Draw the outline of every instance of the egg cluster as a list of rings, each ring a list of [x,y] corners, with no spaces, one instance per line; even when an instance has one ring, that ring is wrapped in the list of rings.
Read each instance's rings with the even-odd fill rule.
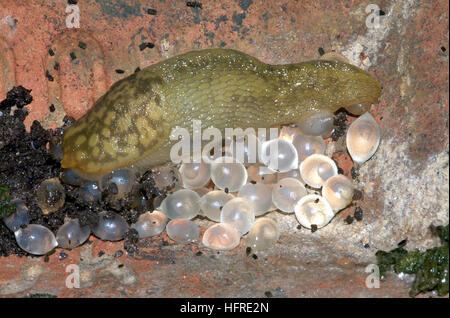
[[[256,157],[251,147],[244,147],[244,162],[234,158],[236,143],[223,148],[223,154],[216,154],[212,163],[184,163],[177,167],[163,166],[144,172],[142,179],[133,167],[116,170],[95,180],[84,180],[82,176],[70,169],[64,171],[61,177],[45,180],[37,190],[37,200],[43,214],[49,214],[61,208],[65,201],[64,188],[59,181],[79,188],[79,196],[86,202],[95,202],[101,200],[103,191],[108,191],[116,200],[125,197],[139,181],[146,180],[141,186],[165,190],[153,198],[153,209],[146,211],[146,203],[138,202],[145,210],[134,223],[130,225],[120,214],[110,211],[100,212],[95,226],[81,225],[78,219],[68,219],[55,234],[46,227],[36,224],[29,224],[28,209],[24,202],[15,199],[16,211],[4,220],[7,227],[14,232],[18,245],[29,254],[44,255],[57,247],[71,249],[83,244],[91,234],[103,240],[112,241],[122,240],[130,229],[136,230],[140,239],[161,234],[164,230],[172,240],[182,243],[199,242],[202,231],[195,220],[200,216],[214,222],[203,234],[201,242],[205,247],[216,250],[231,250],[238,246],[243,238],[246,246],[256,250],[264,250],[275,244],[280,236],[278,224],[266,214],[272,210],[294,215],[301,225],[314,231],[328,224],[336,214],[351,203],[355,189],[350,179],[339,173],[335,161],[325,155],[326,145],[324,139],[332,134],[334,114],[320,111],[293,126],[284,126],[277,137],[266,141],[255,135],[246,135],[245,141],[253,140],[258,147],[255,164],[251,159]],[[380,139],[380,130],[377,123],[369,113],[364,113],[351,124],[346,135],[347,149],[354,162],[359,165],[365,162],[376,152]]]

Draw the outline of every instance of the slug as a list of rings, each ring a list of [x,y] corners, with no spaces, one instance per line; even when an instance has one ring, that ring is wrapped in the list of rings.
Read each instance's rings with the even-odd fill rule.
[[[170,148],[176,142],[169,139],[172,128],[179,126],[192,131],[192,120],[201,120],[203,129],[213,126],[223,131],[225,127],[258,128],[267,128],[296,122],[312,113],[323,110],[333,112],[343,107],[354,113],[364,111],[379,99],[381,88],[378,82],[366,72],[354,66],[342,62],[319,60],[283,65],[269,65],[241,52],[228,49],[207,49],[179,55],[150,66],[115,83],[107,93],[97,100],[93,108],[64,132],[62,145],[63,151],[62,167],[75,169],[87,175],[99,175],[127,166],[134,165],[150,167],[160,165],[170,161]]]

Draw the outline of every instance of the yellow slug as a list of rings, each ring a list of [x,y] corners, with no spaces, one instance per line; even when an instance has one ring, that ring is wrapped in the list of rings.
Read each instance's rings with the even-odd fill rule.
[[[221,130],[226,127],[255,128],[266,128],[295,122],[314,111],[323,110],[334,112],[342,107],[350,110],[359,104],[370,105],[378,101],[381,91],[379,83],[365,71],[343,62],[318,60],[285,65],[269,65],[239,51],[223,49],[208,49],[179,55],[150,66],[115,83],[108,92],[97,101],[92,109],[64,133],[62,168],[72,168],[89,175],[101,174],[123,167],[144,162],[149,166],[161,165],[169,161],[170,148],[176,142],[169,139],[172,128],[178,126],[192,131],[192,120],[201,120],[202,129],[212,126]]]

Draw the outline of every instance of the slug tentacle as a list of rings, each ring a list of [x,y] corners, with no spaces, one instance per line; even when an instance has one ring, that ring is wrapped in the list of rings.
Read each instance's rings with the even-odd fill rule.
[[[192,120],[201,120],[203,130],[211,126],[222,130],[226,127],[265,128],[295,122],[315,111],[328,111],[333,112],[342,107],[358,111],[363,107],[354,105],[369,105],[377,102],[381,92],[379,83],[366,72],[354,66],[342,62],[321,60],[285,65],[269,65],[238,51],[222,49],[210,49],[191,52],[171,58],[151,66],[114,84],[108,92],[100,98],[89,112],[66,131],[63,141],[63,167],[76,169],[86,174],[101,174],[133,164],[151,166],[160,165],[170,160],[170,147],[175,142],[168,139],[172,128],[177,126],[185,128],[192,133]]]

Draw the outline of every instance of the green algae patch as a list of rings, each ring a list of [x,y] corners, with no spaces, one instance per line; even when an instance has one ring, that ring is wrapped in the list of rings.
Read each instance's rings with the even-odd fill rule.
[[[418,250],[408,251],[401,246],[388,252],[380,250],[376,252],[377,261],[380,271],[380,276],[384,276],[386,272],[391,270],[397,274],[402,273],[411,274],[415,274],[415,279],[410,290],[409,294],[413,297],[420,293],[425,292],[436,291],[438,296],[443,296],[449,293],[449,248],[448,244],[449,238],[449,225],[445,226],[438,226],[435,231],[440,238],[442,245],[438,247],[431,248],[423,252]]]
[[[0,185],[0,220],[8,216],[13,213],[15,209],[14,205],[10,204],[10,194],[9,190],[5,185],[1,184]]]

